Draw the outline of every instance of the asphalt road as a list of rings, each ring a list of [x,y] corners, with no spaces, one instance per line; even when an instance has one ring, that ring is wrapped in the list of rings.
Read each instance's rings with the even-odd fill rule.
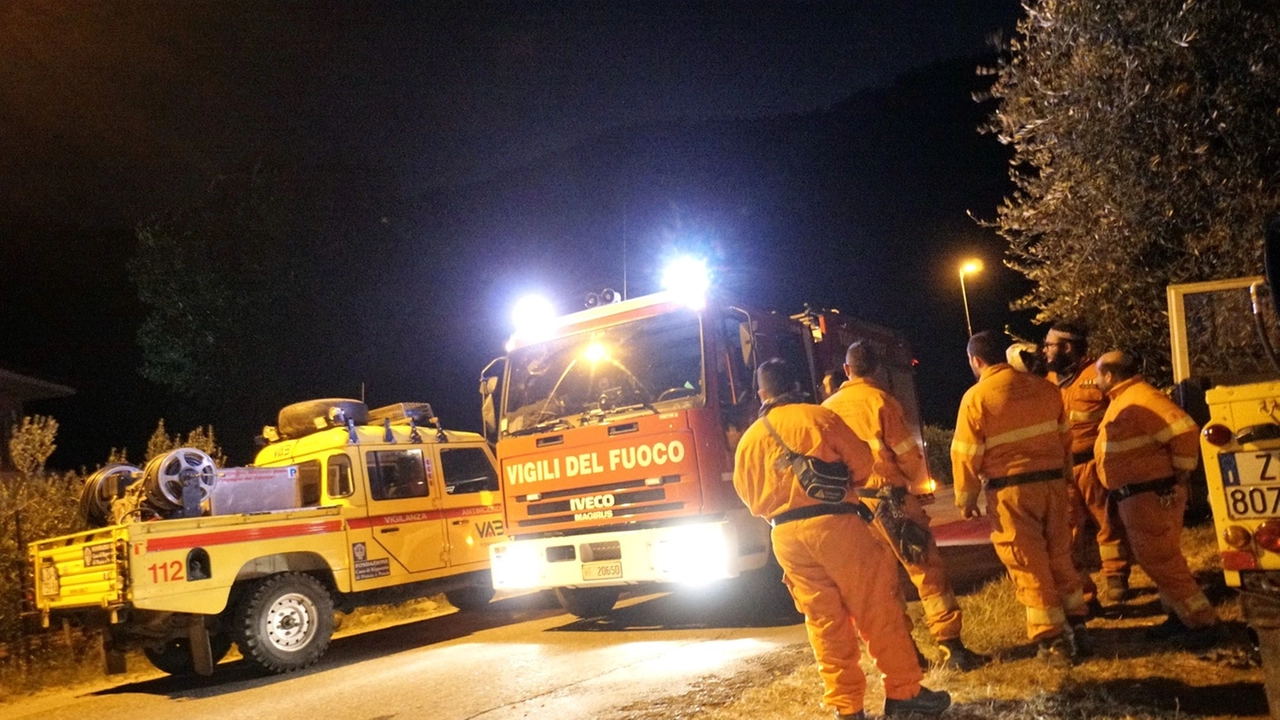
[[[804,628],[795,614],[771,609],[758,598],[735,596],[721,591],[690,591],[626,598],[608,620],[582,621],[563,613],[546,594],[500,600],[484,613],[451,614],[337,639],[316,667],[290,676],[258,677],[241,660],[223,662],[211,678],[176,678],[149,674],[95,687],[49,693],[0,708],[6,718],[125,720],[269,718],[281,720],[431,718],[435,720],[541,718],[560,720],[634,717],[636,708],[684,694],[701,685],[741,674],[769,654],[806,643]]]

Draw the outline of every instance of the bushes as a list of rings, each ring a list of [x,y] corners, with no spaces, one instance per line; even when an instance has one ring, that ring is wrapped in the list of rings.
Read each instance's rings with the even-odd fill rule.
[[[951,470],[950,447],[954,431],[936,426],[926,425],[921,428],[925,445],[924,449],[928,466],[932,477],[941,485],[952,485],[953,481]]]

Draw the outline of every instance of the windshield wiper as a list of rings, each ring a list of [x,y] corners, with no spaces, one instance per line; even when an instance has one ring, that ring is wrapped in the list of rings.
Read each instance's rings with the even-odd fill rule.
[[[641,409],[649,411],[649,414],[659,414],[660,411],[648,401],[642,401],[639,403],[623,406],[615,407],[608,410],[604,411],[602,417],[610,417],[616,415]]]
[[[564,429],[571,427],[571,425],[565,418],[555,418],[555,419],[544,421],[528,427],[513,431],[508,432],[507,436],[511,437],[527,435],[542,432]]]

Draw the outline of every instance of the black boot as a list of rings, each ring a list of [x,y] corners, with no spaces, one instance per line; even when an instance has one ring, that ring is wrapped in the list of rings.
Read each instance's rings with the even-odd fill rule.
[[[954,638],[938,641],[943,655],[941,667],[966,672],[976,669],[990,662],[990,657],[973,652],[965,646],[960,638]]]

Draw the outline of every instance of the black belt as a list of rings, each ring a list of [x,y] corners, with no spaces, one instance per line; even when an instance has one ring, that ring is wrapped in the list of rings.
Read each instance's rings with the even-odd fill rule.
[[[869,508],[858,501],[857,503],[822,504],[801,507],[780,513],[769,520],[770,524],[775,527],[784,523],[826,515],[856,514],[866,522],[871,523],[874,517]]]
[[[1145,492],[1160,492],[1173,489],[1177,484],[1177,480],[1174,476],[1160,479],[1149,481],[1128,484],[1116,489],[1109,491],[1111,496],[1120,501]]]
[[[1073,453],[1072,460],[1073,465],[1080,465],[1088,462],[1094,459],[1094,451],[1091,449],[1077,453]]]
[[[987,490],[999,490],[1009,487],[1058,479],[1064,479],[1063,470],[1055,469],[1016,474],[1000,478],[992,478],[987,480]]]

